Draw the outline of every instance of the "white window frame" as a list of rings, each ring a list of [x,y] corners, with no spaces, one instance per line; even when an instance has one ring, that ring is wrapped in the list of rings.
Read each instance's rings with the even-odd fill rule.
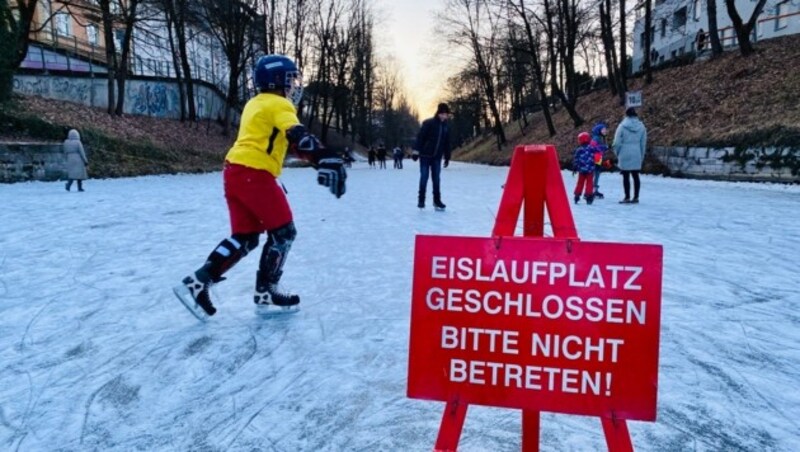
[[[55,16],[55,21],[56,25],[55,29],[56,33],[60,36],[72,36],[71,16],[65,12],[58,12]]]
[[[789,22],[788,18],[783,16],[789,14],[789,8],[790,4],[788,0],[784,0],[784,1],[776,5],[775,9],[776,13],[775,26],[775,31],[781,30],[787,27]]]
[[[87,24],[85,28],[86,30],[87,41],[90,45],[94,46],[98,46],[99,28],[96,24]]]

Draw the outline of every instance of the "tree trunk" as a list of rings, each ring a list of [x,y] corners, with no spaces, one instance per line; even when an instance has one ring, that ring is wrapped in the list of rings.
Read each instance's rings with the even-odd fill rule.
[[[645,16],[644,53],[644,58],[645,80],[646,84],[651,84],[653,80],[652,71],[651,44],[652,46],[652,0],[645,0]]]
[[[607,14],[604,4],[601,1],[600,6],[600,15],[601,37],[604,49],[604,57],[606,65],[609,90],[615,97],[618,93],[617,77],[613,57],[612,58],[613,41],[609,36],[609,29],[607,25]]]
[[[176,81],[179,87],[180,115],[180,121],[183,122],[186,120],[186,100],[184,80],[180,67],[179,56],[175,44],[173,29],[175,18],[174,10],[171,10],[171,1],[167,1],[166,6],[168,9],[166,16],[166,22],[168,34],[168,40],[170,48],[170,52],[172,57],[173,69],[176,75]]]
[[[38,0],[18,0],[14,8],[6,1],[0,2],[0,102],[10,99],[13,91],[13,76],[26,56],[30,41],[30,31]],[[49,17],[43,19],[49,20]]]
[[[534,38],[531,24],[526,11],[524,0],[520,0],[518,12],[523,20],[525,27],[529,50],[532,59],[532,63],[534,71],[534,85],[537,92],[544,117],[548,128],[548,132],[550,136],[556,135],[556,130],[554,126],[547,99],[545,87],[546,87],[543,72],[538,50],[538,46]]]
[[[548,31],[548,52],[550,56],[551,72],[550,76],[551,86],[551,92],[556,95],[564,106],[573,122],[576,127],[582,125],[585,121],[578,113],[574,107],[574,103],[565,94],[559,86],[558,80],[556,76],[558,66],[558,56],[560,53],[556,51],[554,42],[556,35],[553,23],[553,12],[548,0],[544,0],[545,13]]]
[[[764,7],[766,0],[759,0],[748,22],[744,23],[738,12],[735,4],[735,0],[725,0],[726,7],[734,27],[739,43],[740,52],[743,56],[747,56],[753,53],[754,49],[750,40],[750,35],[755,27],[757,19]]]
[[[709,28],[709,34],[712,52],[712,58],[722,54],[723,50],[719,37],[717,15],[716,0],[706,0],[708,14]]]
[[[625,18],[626,14],[626,0],[619,0],[620,12],[619,10],[620,24],[620,57],[619,66],[621,79],[623,86],[627,90],[626,82],[627,78],[627,39],[626,22]]]
[[[116,75],[117,81],[117,94],[118,94],[115,112],[116,116],[121,116],[124,111],[125,91],[125,86],[128,75],[129,58],[131,46],[133,27],[137,20],[137,12],[138,0],[130,0],[127,11],[125,11],[125,28],[122,46],[122,50],[118,68]]]

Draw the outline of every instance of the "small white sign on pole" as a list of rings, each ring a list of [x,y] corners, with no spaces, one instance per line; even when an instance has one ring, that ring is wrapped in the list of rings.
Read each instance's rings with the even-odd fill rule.
[[[641,107],[643,104],[642,91],[627,91],[626,94],[626,108],[635,107]]]

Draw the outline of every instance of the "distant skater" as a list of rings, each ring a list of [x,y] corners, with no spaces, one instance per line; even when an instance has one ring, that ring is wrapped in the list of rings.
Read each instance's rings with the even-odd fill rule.
[[[435,210],[442,211],[447,207],[441,200],[440,177],[443,159],[445,169],[449,164],[451,154],[448,121],[450,117],[450,109],[446,103],[440,103],[434,116],[425,120],[420,127],[412,153],[413,160],[419,159],[420,165],[420,178],[418,192],[418,208],[423,209],[425,205],[428,178],[432,179],[433,193],[433,203]]]
[[[73,181],[77,181],[77,187],[79,192],[84,192],[82,181],[88,178],[86,165],[89,164],[81,141],[79,132],[72,128],[68,133],[68,137],[63,143],[62,148],[66,158],[66,169],[68,181],[66,182],[65,189],[70,192]]]

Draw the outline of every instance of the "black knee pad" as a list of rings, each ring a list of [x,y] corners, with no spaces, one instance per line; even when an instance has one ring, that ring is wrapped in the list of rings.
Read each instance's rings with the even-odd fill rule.
[[[290,222],[285,225],[271,231],[268,231],[268,241],[280,245],[287,244],[285,243],[291,244],[294,240],[296,236],[297,232],[293,222]]]
[[[244,255],[245,255],[257,247],[259,243],[259,233],[249,233],[245,234],[237,233],[239,234],[234,234],[230,237],[237,241],[242,247],[238,250]]]

